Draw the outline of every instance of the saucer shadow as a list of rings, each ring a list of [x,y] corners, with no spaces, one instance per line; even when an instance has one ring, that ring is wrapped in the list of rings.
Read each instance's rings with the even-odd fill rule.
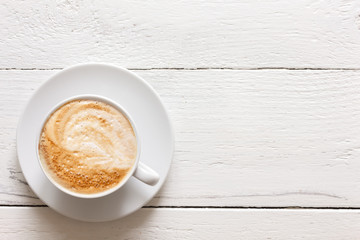
[[[41,228],[45,228],[47,233],[51,233],[51,236],[57,236],[63,239],[122,239],[124,238],[129,239],[141,237],[141,232],[152,217],[156,210],[157,209],[149,209],[143,208],[132,214],[121,219],[107,222],[102,222],[96,223],[79,221],[63,216],[47,207],[35,207],[31,209],[34,221],[39,223]],[[43,235],[43,229],[39,230],[35,234]]]

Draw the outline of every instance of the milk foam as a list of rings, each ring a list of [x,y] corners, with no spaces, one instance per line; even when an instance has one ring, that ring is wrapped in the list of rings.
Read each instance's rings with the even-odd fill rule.
[[[133,165],[136,159],[137,150],[136,139],[133,129],[127,118],[120,112],[113,107],[103,102],[91,100],[76,100],[62,106],[50,116],[43,129],[39,146],[39,153],[42,163],[55,180],[66,187],[77,192],[91,193],[103,191],[119,183]]]

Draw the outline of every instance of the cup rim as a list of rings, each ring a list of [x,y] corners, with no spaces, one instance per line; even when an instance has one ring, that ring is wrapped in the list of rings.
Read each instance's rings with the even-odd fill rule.
[[[36,154],[38,162],[42,171],[50,182],[60,190],[65,193],[72,196],[80,198],[90,199],[103,197],[108,195],[116,191],[126,184],[137,168],[140,158],[141,147],[139,135],[133,120],[130,116],[128,112],[120,105],[114,101],[106,97],[94,94],[83,94],[79,95],[75,95],[71,97],[65,99],[54,105],[51,109],[46,115],[41,125],[39,132],[36,137]],[[69,190],[58,183],[50,176],[44,168],[41,162],[39,152],[39,143],[41,134],[46,123],[52,114],[62,106],[69,102],[73,101],[75,100],[94,100],[103,102],[110,105],[115,108],[119,111],[127,118],[131,125],[135,135],[137,146],[137,152],[136,156],[135,161],[131,169],[118,185],[107,190],[97,193],[89,194],[79,193]]]

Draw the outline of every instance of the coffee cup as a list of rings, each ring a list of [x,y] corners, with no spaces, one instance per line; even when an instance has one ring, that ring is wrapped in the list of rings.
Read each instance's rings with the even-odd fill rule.
[[[149,185],[155,185],[159,180],[159,174],[140,161],[141,145],[141,138],[129,113],[117,103],[105,97],[96,95],[77,95],[62,101],[55,105],[45,118],[37,138],[37,158],[42,170],[51,183],[64,193],[78,198],[97,198],[106,196],[120,189],[132,176]]]

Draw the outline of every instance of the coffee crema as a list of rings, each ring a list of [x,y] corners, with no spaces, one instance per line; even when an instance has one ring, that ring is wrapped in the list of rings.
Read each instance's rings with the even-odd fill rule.
[[[137,145],[135,133],[128,119],[121,112],[110,105],[100,101],[92,100],[74,100],[61,106],[49,117],[42,130],[39,143],[39,155],[41,163],[45,171],[60,185],[73,192],[89,194],[98,193],[109,189],[118,185],[131,169],[135,162],[137,154]]]

